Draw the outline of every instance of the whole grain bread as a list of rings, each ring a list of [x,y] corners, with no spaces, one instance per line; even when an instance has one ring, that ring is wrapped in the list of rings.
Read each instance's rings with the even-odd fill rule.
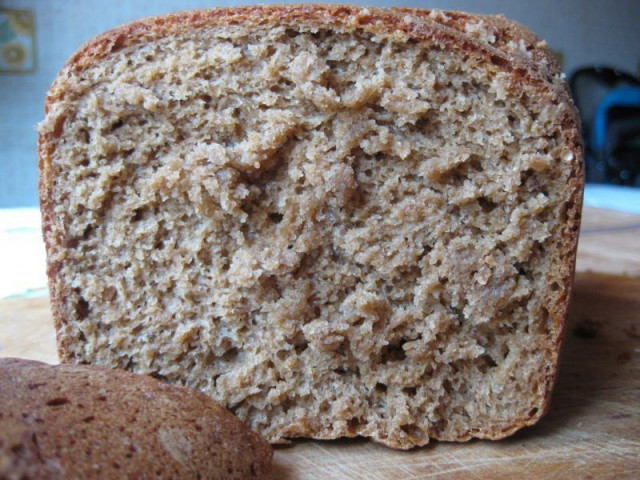
[[[123,371],[84,365],[67,365],[51,366],[40,362],[2,357],[0,361],[0,479],[119,479],[123,478],[156,479],[269,479],[272,453],[270,445],[231,414],[206,396],[187,388],[168,385],[152,378]]]
[[[274,443],[295,437],[331,438],[362,435],[393,447],[406,448],[437,440],[498,439],[538,420],[546,411],[555,376],[573,275],[583,184],[579,121],[560,70],[545,44],[523,27],[506,19],[451,12],[308,5],[234,8],[189,12],[133,22],[92,40],[71,57],[48,92],[46,117],[40,128],[41,198],[52,303],[61,360],[125,368],[196,388],[222,403]]]

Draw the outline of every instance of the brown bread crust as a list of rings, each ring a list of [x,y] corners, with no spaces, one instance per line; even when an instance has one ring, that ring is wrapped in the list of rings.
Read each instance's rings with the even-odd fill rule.
[[[152,378],[124,371],[84,365],[63,365],[53,366],[30,360],[3,358],[0,364],[0,479],[71,478],[157,478],[270,479],[271,448],[266,441],[209,398],[188,388],[168,385]]]

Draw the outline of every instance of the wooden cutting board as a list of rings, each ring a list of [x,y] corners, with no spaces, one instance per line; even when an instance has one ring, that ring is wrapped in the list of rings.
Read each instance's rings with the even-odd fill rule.
[[[474,441],[463,444],[435,442],[426,447],[407,452],[395,451],[364,440],[318,441],[296,441],[290,446],[275,448],[275,479],[385,479],[540,479],[595,478],[599,479],[640,478],[640,279],[591,273],[578,273],[576,281],[561,370],[549,414],[537,425],[500,442]],[[14,356],[56,362],[54,333],[47,298],[0,300],[0,356]]]
[[[548,415],[536,425],[502,441],[473,441],[462,444],[438,442],[408,452],[394,451],[365,440],[315,441],[302,440],[285,447],[275,447],[274,479],[364,479],[370,480],[449,479],[640,479],[640,216],[586,209],[584,216],[578,258],[578,268],[560,375]],[[55,340],[47,298],[0,300],[0,357],[14,356],[56,363]],[[593,273],[588,270],[616,273],[626,272],[630,277]]]

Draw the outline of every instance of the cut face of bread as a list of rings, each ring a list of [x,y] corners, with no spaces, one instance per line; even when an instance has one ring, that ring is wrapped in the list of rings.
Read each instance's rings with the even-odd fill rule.
[[[440,12],[299,6],[252,8],[194,12],[136,22],[96,38],[72,57],[51,88],[40,133],[41,195],[53,310],[61,360],[127,368],[198,389],[222,403],[274,443],[293,437],[331,438],[361,435],[394,447],[406,448],[437,439],[500,438],[537,421],[546,409],[555,374],[573,271],[582,191],[581,155],[577,116],[559,72],[543,43],[525,29],[504,19]]]

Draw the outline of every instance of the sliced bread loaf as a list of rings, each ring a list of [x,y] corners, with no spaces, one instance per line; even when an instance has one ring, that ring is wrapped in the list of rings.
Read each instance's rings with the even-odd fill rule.
[[[185,479],[270,479],[272,450],[269,444],[226,410],[204,395],[187,388],[167,385],[152,378],[127,372],[86,365],[65,365],[51,366],[40,362],[2,357],[0,361],[0,479],[120,479],[124,478]]]
[[[578,118],[559,69],[544,43],[522,27],[505,19],[446,12],[326,6],[255,7],[189,12],[135,22],[102,35],[81,48],[63,68],[48,94],[46,117],[40,128],[41,198],[52,302],[61,360],[125,368],[198,389],[222,403],[274,443],[293,437],[331,438],[360,435],[404,449],[436,439],[500,438],[537,421],[545,412],[554,380],[573,274],[583,183]]]

